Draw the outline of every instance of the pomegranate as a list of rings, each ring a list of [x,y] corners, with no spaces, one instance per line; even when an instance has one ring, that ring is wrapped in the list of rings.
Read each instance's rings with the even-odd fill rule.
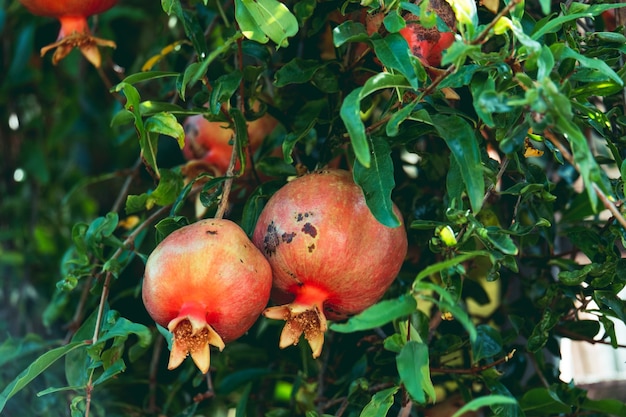
[[[341,320],[360,312],[380,299],[395,278],[407,253],[407,238],[404,226],[389,229],[374,218],[366,204],[362,190],[353,180],[349,172],[338,169],[327,169],[302,176],[290,182],[272,196],[260,215],[253,236],[253,242],[266,256],[272,268],[274,280],[271,298],[278,306],[267,308],[264,313],[267,318],[287,320],[278,342],[281,348],[297,344],[303,332],[315,358],[321,354],[328,320]],[[401,218],[398,208],[394,204],[394,212]]]
[[[104,12],[114,6],[118,0],[19,0],[32,14],[57,18],[62,25],[56,42],[41,49],[41,56],[45,55],[48,51],[57,48],[51,61],[55,64],[69,54],[74,47],[79,48],[82,54],[96,67],[101,67],[101,57],[97,46],[117,47],[113,41],[97,38],[92,36],[88,26],[87,17]]]
[[[229,165],[232,151],[231,138],[235,132],[223,123],[209,121],[201,115],[195,115],[187,118],[183,123],[186,135],[183,153],[186,159],[191,161],[202,160],[217,175],[222,175],[226,172]],[[248,123],[248,137],[252,153],[258,148],[266,137],[277,125],[276,119],[266,114]]]
[[[406,27],[400,30],[400,34],[405,38],[410,48],[413,55],[417,56],[424,65],[437,67],[441,66],[442,52],[451,46],[454,41],[455,37],[452,32],[441,32],[434,27],[427,29],[417,23],[407,23]]]
[[[147,260],[142,290],[143,302],[150,316],[173,334],[173,342],[168,365],[169,370],[178,367],[189,353],[197,367],[204,373],[208,373],[210,362],[210,344],[222,351],[226,343],[243,335],[255,322],[268,303],[271,287],[272,273],[268,262],[258,249],[252,244],[243,230],[232,221],[221,219],[207,219],[186,226],[171,233],[156,247]]]

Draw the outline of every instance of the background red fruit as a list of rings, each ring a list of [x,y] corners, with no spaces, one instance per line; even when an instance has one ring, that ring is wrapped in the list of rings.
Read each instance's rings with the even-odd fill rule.
[[[187,160],[202,160],[214,170],[216,175],[222,175],[226,172],[229,165],[232,151],[231,139],[235,132],[224,123],[210,121],[201,115],[195,115],[187,118],[183,123],[186,135],[183,153]],[[265,138],[277,125],[276,119],[266,114],[248,123],[248,137],[251,152],[256,151]]]
[[[115,5],[118,0],[19,0],[32,14],[57,18],[62,25],[56,42],[46,46],[41,49],[42,56],[48,51],[56,48],[53,58],[53,64],[57,63],[71,52],[76,46],[86,58],[96,67],[100,67],[102,60],[97,46],[116,47],[115,43],[111,41],[93,37],[88,27],[87,18],[92,15],[102,13]]]
[[[407,238],[404,226],[389,229],[374,218],[366,204],[361,188],[354,182],[350,173],[343,170],[331,169],[316,172],[300,177],[287,184],[272,196],[260,216],[253,237],[253,242],[268,258],[274,274],[272,298],[277,304],[290,304],[269,308],[265,313],[267,317],[287,320],[280,342],[281,348],[296,343],[303,331],[312,348],[314,358],[321,353],[326,320],[340,320],[360,312],[381,298],[398,273],[407,252]],[[399,210],[394,206],[395,213],[401,218]]]
[[[144,305],[152,318],[173,333],[174,339],[168,368],[173,370],[181,363],[189,352],[199,369],[204,373],[208,372],[210,361],[209,344],[223,350],[224,344],[241,336],[253,325],[268,302],[272,278],[270,266],[265,258],[250,241],[244,231],[232,221],[220,219],[210,219],[197,222],[177,230],[166,237],[154,250],[149,257],[146,265],[142,291]]]
[[[441,65],[442,52],[452,45],[454,41],[454,34],[451,32],[441,32],[435,27],[428,29],[417,23],[407,23],[406,27],[400,30],[400,34],[405,38],[413,54],[419,58],[421,62],[425,65],[437,67]]]

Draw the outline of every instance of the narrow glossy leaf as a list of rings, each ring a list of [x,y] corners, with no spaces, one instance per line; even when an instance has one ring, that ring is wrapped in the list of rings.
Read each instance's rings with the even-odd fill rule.
[[[587,398],[585,398],[581,406],[581,410],[588,411],[596,412],[608,415],[622,417],[626,417],[626,405],[624,402],[614,399],[600,399],[596,400]]]
[[[287,38],[295,35],[298,30],[298,23],[296,18],[286,6],[277,0],[241,0],[240,4],[246,9],[260,30],[270,39],[280,47],[284,47],[288,46]],[[256,40],[259,36],[253,33],[249,39]],[[245,32],[244,36],[248,37]]]
[[[219,77],[213,84],[213,89],[210,94],[209,103],[209,108],[212,114],[217,115],[220,111],[221,105],[228,102],[239,87],[243,76],[240,71],[233,71]]]
[[[406,22],[404,18],[400,14],[397,9],[391,9],[384,18],[383,22],[384,26],[389,32],[394,33],[398,32],[406,26]]]
[[[224,42],[214,49],[207,55],[201,55],[200,58],[204,58],[202,61],[189,65],[183,75],[182,81],[179,87],[179,93],[181,98],[185,99],[185,92],[188,86],[194,84],[206,74],[208,67],[216,58],[226,52],[231,46],[235,42],[243,36],[240,32],[236,32],[234,35],[224,40]]]
[[[329,329],[341,333],[349,333],[377,328],[397,319],[411,314],[415,311],[417,304],[415,298],[409,295],[404,295],[396,299],[379,301],[381,302],[375,304],[364,311],[352,317],[344,323],[332,323]]]
[[[282,149],[284,157],[285,162],[292,164],[293,162],[292,152],[296,144],[302,140],[309,138],[314,138],[316,133],[315,133],[314,127],[318,121],[315,117],[304,130],[300,132],[291,132],[286,135],[283,141],[282,145]]]
[[[247,123],[243,114],[239,109],[231,107],[230,114],[234,122],[234,130],[236,135],[235,142],[235,149],[232,150],[236,153],[240,168],[239,175],[242,175],[246,168],[248,158],[246,156],[248,141]]]
[[[357,159],[364,167],[370,168],[371,156],[364,124],[361,118],[361,110],[360,105],[363,98],[375,92],[383,89],[400,87],[404,88],[409,87],[408,82],[404,76],[382,72],[368,79],[363,87],[356,88],[345,98],[341,106],[340,115],[348,132]]]
[[[349,20],[332,29],[333,31],[333,42],[335,47],[339,47],[346,43],[351,42],[363,42],[369,40],[369,36],[363,24]]]
[[[176,77],[180,74],[178,72],[166,71],[144,71],[132,74],[123,79],[122,83],[132,84],[136,84],[142,82],[163,78]]]
[[[97,385],[102,383],[125,371],[126,367],[125,362],[121,359],[116,360],[111,366],[107,367],[93,383],[93,385]]]
[[[559,281],[565,285],[572,286],[577,286],[581,284],[586,278],[593,268],[591,264],[589,264],[581,268],[570,271],[561,271],[558,275]]]
[[[545,34],[555,32],[559,30],[563,24],[585,18],[589,18],[600,15],[602,12],[619,7],[624,7],[626,4],[597,4],[587,7],[585,11],[581,12],[562,15],[555,18],[550,19],[547,23],[532,34],[532,38],[536,40]]]
[[[390,155],[391,151],[390,147],[385,138],[377,137],[368,137],[371,151],[371,163],[369,168],[364,167],[359,160],[355,161],[353,172],[353,176],[356,183],[362,188],[367,205],[374,216],[379,222],[388,227],[400,227],[402,224],[393,209],[393,202],[391,199],[391,194],[395,184],[394,177],[393,162]]]
[[[559,54],[560,59],[572,58],[578,61],[582,66],[600,71],[602,74],[616,82],[619,86],[623,86],[623,81],[619,75],[604,61],[600,59],[588,57],[577,52],[571,48],[560,43],[561,48],[557,51],[554,52]]]
[[[149,195],[149,199],[154,201],[157,204],[161,206],[172,204],[176,199],[183,188],[183,179],[179,172],[167,169],[168,170],[161,170],[159,182],[155,190]]]
[[[185,132],[182,126],[178,121],[175,116],[169,113],[162,112],[154,115],[148,118],[145,123],[146,132],[156,133],[172,137],[177,140],[180,148],[182,149],[184,145]],[[155,153],[156,155],[156,148]]]
[[[365,128],[360,115],[361,93],[362,87],[359,87],[346,96],[341,106],[340,115],[348,132],[357,160],[365,167],[369,167],[371,158]]]
[[[523,410],[526,412],[557,414],[565,413],[567,414],[571,413],[571,407],[562,401],[555,392],[547,388],[534,388],[524,394],[519,403]]]
[[[400,388],[396,386],[380,391],[373,395],[369,403],[364,407],[359,416],[360,417],[385,417],[394,402],[394,396]]]
[[[414,103],[409,103],[391,115],[391,117],[386,125],[386,134],[391,137],[398,136],[400,124],[409,118],[414,109]]]
[[[296,58],[288,62],[275,73],[275,85],[278,87],[282,87],[289,84],[298,84],[305,83],[311,80],[316,71],[321,67],[320,63],[316,60],[309,60],[298,58]]]
[[[488,325],[480,325],[476,328],[477,336],[472,344],[473,360],[476,363],[483,359],[492,357],[498,354],[502,351],[502,339],[499,331]]]
[[[410,340],[402,349],[396,357],[396,363],[399,375],[402,382],[407,391],[414,401],[420,404],[426,404],[428,399],[434,401],[436,397],[435,391],[430,378],[428,346],[426,344]]]
[[[152,335],[148,327],[139,323],[135,323],[123,317],[117,317],[112,326],[103,328],[103,333],[96,343],[102,343],[115,338],[121,337],[126,338],[131,335],[136,335],[139,339],[139,344],[144,347],[146,347],[151,343]]]
[[[498,227],[494,226],[491,226],[486,228],[482,228],[478,230],[478,236],[487,244],[507,255],[517,255],[519,251],[511,237]]]
[[[54,363],[58,360],[74,350],[82,347],[88,345],[88,341],[77,341],[51,350],[38,357],[35,361],[17,376],[0,394],[0,411],[3,410],[8,400],[16,394]]]
[[[458,116],[452,115],[447,115],[435,114],[431,116],[435,127],[450,149],[452,154],[460,168],[462,178],[465,184],[466,190],[473,212],[478,213],[482,206],[482,202],[484,195],[485,186],[483,176],[483,171],[478,141],[475,131],[466,121]]]
[[[413,89],[418,89],[418,77],[412,62],[413,56],[405,39],[400,33],[391,33],[383,38],[377,39],[371,39],[376,55],[385,67],[391,69],[396,70],[406,78]]]
[[[417,276],[414,283],[414,286],[422,280],[427,277],[431,275],[436,274],[460,264],[468,260],[476,257],[483,256],[489,257],[490,253],[486,251],[474,251],[476,252],[471,252],[457,255],[453,258],[440,262],[438,262],[423,269]]]
[[[452,314],[455,319],[465,328],[469,335],[470,341],[472,343],[476,340],[477,336],[476,328],[466,311],[461,308],[458,304],[456,298],[451,295],[447,290],[437,285],[425,282],[420,282],[416,285],[414,284],[413,290],[415,293],[417,298],[429,301],[439,306],[442,311],[447,311]],[[425,294],[433,292],[439,294],[439,300]]]
[[[174,14],[182,24],[186,35],[193,45],[198,56],[203,57],[208,54],[208,49],[203,30],[198,20],[198,15],[189,11],[182,7],[179,1],[171,2],[167,8],[167,12],[169,15]]]
[[[452,417],[460,417],[466,413],[473,411],[478,411],[480,408],[497,404],[517,404],[517,401],[513,398],[501,395],[486,395],[486,396],[475,398],[469,402],[464,405],[453,414]]]

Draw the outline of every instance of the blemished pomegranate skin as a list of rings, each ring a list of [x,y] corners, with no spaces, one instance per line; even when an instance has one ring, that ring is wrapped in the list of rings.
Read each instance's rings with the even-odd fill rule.
[[[242,336],[256,321],[266,306],[269,299],[272,277],[270,265],[258,249],[254,246],[245,233],[235,222],[223,219],[209,219],[199,221],[172,232],[156,247],[147,260],[142,289],[143,301],[147,311],[154,320],[173,334],[173,345],[170,356],[169,369],[175,369],[189,353],[200,370],[207,373],[210,365],[210,345],[223,349],[225,344]]]
[[[273,271],[273,286],[271,298],[278,306],[268,308],[264,313],[267,317],[287,320],[279,345],[284,347],[297,343],[303,332],[316,358],[322,351],[324,332],[327,328],[326,320],[342,320],[362,311],[379,300],[397,276],[407,252],[407,238],[404,225],[394,228],[387,227],[378,222],[367,207],[363,193],[348,171],[337,169],[328,169],[308,174],[291,181],[273,195],[259,217],[252,240],[268,259]],[[399,209],[394,204],[394,211],[401,220]]]

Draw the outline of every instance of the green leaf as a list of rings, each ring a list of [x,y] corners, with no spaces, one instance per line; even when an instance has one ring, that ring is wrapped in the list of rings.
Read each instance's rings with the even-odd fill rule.
[[[310,81],[315,73],[322,65],[316,60],[308,60],[300,58],[295,58],[288,62],[275,73],[275,85],[278,87],[283,87],[290,84],[301,84]]]
[[[488,325],[480,325],[476,327],[477,335],[476,339],[472,344],[472,350],[473,354],[472,358],[475,364],[476,363],[483,359],[492,357],[498,354],[502,351],[502,339],[499,331]]]
[[[478,213],[482,206],[482,202],[484,195],[485,186],[483,176],[483,171],[478,140],[475,131],[465,120],[458,116],[453,115],[431,114],[433,123],[439,134],[443,138],[450,149],[454,158],[459,166],[471,207],[474,213]]]
[[[563,44],[558,44],[559,47],[553,48],[554,52],[558,59],[563,59],[572,58],[579,62],[581,66],[599,71],[608,78],[616,82],[620,86],[624,85],[623,81],[619,75],[603,60],[596,58],[592,58],[581,54],[569,47]]]
[[[371,39],[376,55],[385,67],[391,69],[396,70],[406,78],[413,89],[418,89],[419,83],[417,74],[412,62],[413,56],[405,39],[400,33],[391,33],[383,38],[377,39]]]
[[[517,255],[519,250],[509,235],[504,231],[498,227],[494,226],[484,228],[480,228],[477,233],[482,241],[503,253],[507,255]]]
[[[396,363],[400,379],[410,396],[419,404],[426,404],[427,400],[427,395],[431,402],[437,398],[430,377],[428,347],[426,344],[411,340],[403,347],[401,351],[396,357]]]
[[[219,56],[228,51],[235,42],[242,37],[241,32],[237,32],[232,36],[226,39],[225,39],[223,43],[216,47],[200,62],[193,63],[187,67],[183,75],[181,83],[178,87],[180,96],[184,101],[186,89],[190,86],[194,84],[203,77],[204,77],[210,64]],[[205,56],[200,55],[201,58]]]
[[[415,294],[416,298],[432,302],[440,307],[441,311],[446,311],[452,314],[455,319],[465,328],[469,335],[470,342],[474,343],[477,337],[477,331],[475,326],[466,311],[465,311],[457,304],[457,300],[445,289],[435,284],[424,282],[418,282],[413,284],[413,291]],[[426,294],[435,292],[439,295],[438,299],[432,297]]]
[[[582,267],[582,268],[569,271],[561,271],[558,275],[559,281],[565,285],[572,286],[577,286],[584,282],[589,273],[593,270],[593,266],[590,264]]]
[[[274,42],[280,47],[284,47],[288,46],[287,38],[295,35],[298,31],[298,23],[296,18],[286,6],[277,0],[236,0],[235,4],[236,10],[236,18],[244,35],[249,39],[263,43],[264,37],[258,33],[259,30],[268,38]],[[243,8],[247,11],[248,15],[241,11],[237,12],[237,8]],[[249,17],[251,17],[256,26],[251,25]],[[243,21],[245,27],[241,26]],[[240,23],[240,17],[243,19]]]
[[[370,168],[371,158],[365,127],[361,117],[361,101],[369,95],[377,91],[390,88],[405,88],[410,87],[407,80],[404,76],[384,72],[375,75],[368,79],[363,87],[357,88],[346,96],[341,106],[340,115],[348,132],[357,160],[366,168]]]
[[[404,295],[396,299],[380,301],[362,312],[352,317],[346,323],[331,323],[330,329],[339,333],[349,333],[377,328],[397,319],[410,315],[415,311],[417,304],[415,298],[409,295]]]
[[[524,394],[519,403],[521,407],[525,412],[538,413],[561,414],[561,413],[568,414],[572,412],[572,407],[563,402],[553,390],[546,388],[534,388]]]
[[[359,87],[346,96],[341,106],[340,115],[347,129],[357,160],[364,166],[369,168],[371,157],[366,134],[365,127],[361,119],[360,110],[362,87]]]
[[[451,417],[460,417],[466,413],[473,411],[477,411],[481,408],[487,406],[491,406],[497,404],[517,404],[517,401],[513,398],[501,395],[487,395],[473,399],[464,405],[454,413]]]
[[[152,80],[170,77],[175,77],[179,76],[179,72],[165,71],[142,71],[130,75],[123,79],[120,83],[135,84],[147,81]]]
[[[63,357],[70,352],[77,349],[88,345],[88,341],[77,341],[51,350],[38,357],[35,361],[17,376],[0,394],[0,412],[3,410],[8,400],[16,394],[59,359]]]
[[[385,417],[394,402],[394,396],[400,388],[396,386],[380,391],[373,395],[369,403],[364,407],[359,416],[360,417]]]
[[[369,41],[369,36],[363,24],[349,20],[332,29],[333,30],[333,40],[334,46],[338,48],[349,42],[362,42]]]
[[[167,169],[164,169],[160,171],[161,176],[158,185],[154,191],[149,195],[149,199],[153,201],[158,205],[165,206],[173,203],[183,189],[183,178],[179,172]]]
[[[588,411],[596,412],[608,415],[622,417],[626,417],[626,404],[621,401],[613,399],[605,399],[597,400],[586,398],[582,401],[581,410]]]
[[[391,194],[395,184],[394,177],[393,162],[390,155],[391,150],[385,138],[377,137],[368,137],[371,150],[371,163],[369,168],[364,167],[359,160],[355,161],[353,172],[355,182],[362,188],[367,205],[374,216],[380,223],[388,227],[401,227],[402,223],[394,211],[393,201],[391,199]]]
[[[174,115],[164,112],[155,114],[147,119],[145,123],[146,132],[156,133],[172,137],[177,140],[178,144],[181,149],[184,147],[185,132],[182,126],[178,121]],[[156,156],[156,149],[153,150]]]
[[[210,94],[209,103],[209,108],[212,114],[217,115],[220,111],[221,105],[224,103],[228,103],[230,99],[239,87],[243,77],[243,74],[239,71],[233,71],[219,77],[212,85],[214,86]]]
[[[562,15],[558,17],[549,19],[549,21],[532,34],[532,39],[537,40],[547,33],[552,33],[558,31],[564,23],[572,22],[580,19],[589,18],[600,15],[603,12],[608,10],[626,6],[626,4],[595,4],[595,5],[588,7],[582,12],[567,14]]]

